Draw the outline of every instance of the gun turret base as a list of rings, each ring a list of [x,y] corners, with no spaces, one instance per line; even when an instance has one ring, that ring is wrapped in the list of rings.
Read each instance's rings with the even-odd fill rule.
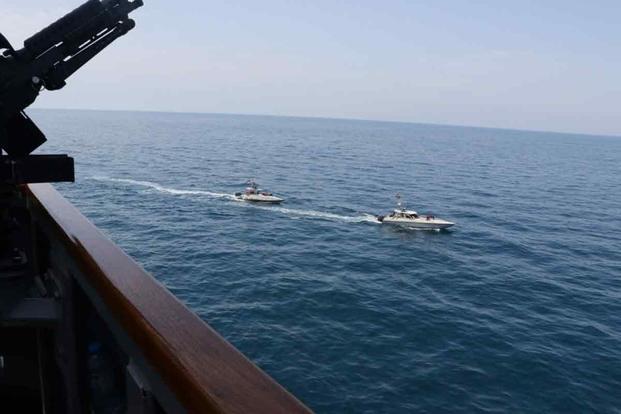
[[[44,183],[45,182],[74,182],[74,162],[73,158],[63,154],[60,155],[30,155],[18,158],[14,158],[7,156],[0,156],[0,183],[9,184]]]

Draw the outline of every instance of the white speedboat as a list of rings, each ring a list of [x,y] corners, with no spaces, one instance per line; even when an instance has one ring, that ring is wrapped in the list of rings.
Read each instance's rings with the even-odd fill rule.
[[[239,200],[251,202],[264,203],[270,203],[274,204],[283,202],[285,200],[272,194],[272,193],[265,190],[259,189],[257,184],[252,180],[247,182],[248,186],[243,193],[241,192],[235,193],[235,197]]]
[[[419,214],[415,211],[406,209],[401,202],[399,193],[397,195],[397,209],[393,210],[393,212],[384,216],[377,216],[378,221],[384,224],[388,224],[401,226],[414,229],[433,230],[445,229],[454,225],[455,223],[441,219],[429,214]]]

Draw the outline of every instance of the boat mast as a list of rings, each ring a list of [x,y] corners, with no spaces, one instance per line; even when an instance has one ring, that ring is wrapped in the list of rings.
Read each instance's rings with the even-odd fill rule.
[[[398,210],[404,211],[405,209],[405,207],[401,199],[401,195],[400,193],[396,193],[395,197],[396,199]]]

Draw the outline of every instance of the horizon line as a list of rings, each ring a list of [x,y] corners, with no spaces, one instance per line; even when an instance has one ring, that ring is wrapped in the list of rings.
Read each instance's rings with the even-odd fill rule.
[[[254,117],[262,117],[310,119],[341,121],[350,121],[403,124],[420,125],[442,127],[452,127],[478,129],[537,133],[584,136],[608,138],[621,138],[621,135],[596,133],[577,132],[513,128],[472,125],[447,124],[439,123],[411,121],[370,119],[317,116],[293,115],[264,114],[246,113],[238,113],[187,111],[161,110],[131,109],[105,109],[81,108],[35,107],[27,108],[30,109],[41,110],[80,111],[103,112],[124,112],[155,113],[201,115],[247,116]]]

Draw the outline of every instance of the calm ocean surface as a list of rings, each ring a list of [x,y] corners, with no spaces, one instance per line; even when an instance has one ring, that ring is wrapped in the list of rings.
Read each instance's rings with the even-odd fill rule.
[[[621,138],[614,138],[412,124],[269,117],[151,113],[32,110],[30,114],[50,138],[41,152],[66,152],[75,157],[77,182],[56,187],[99,227],[227,339],[318,413],[502,412],[621,413]],[[412,209],[457,222],[453,230],[442,232],[399,231],[374,222],[371,215],[389,212],[399,191]],[[241,190],[249,177],[287,200],[280,206],[254,206],[232,201],[230,194]]]

